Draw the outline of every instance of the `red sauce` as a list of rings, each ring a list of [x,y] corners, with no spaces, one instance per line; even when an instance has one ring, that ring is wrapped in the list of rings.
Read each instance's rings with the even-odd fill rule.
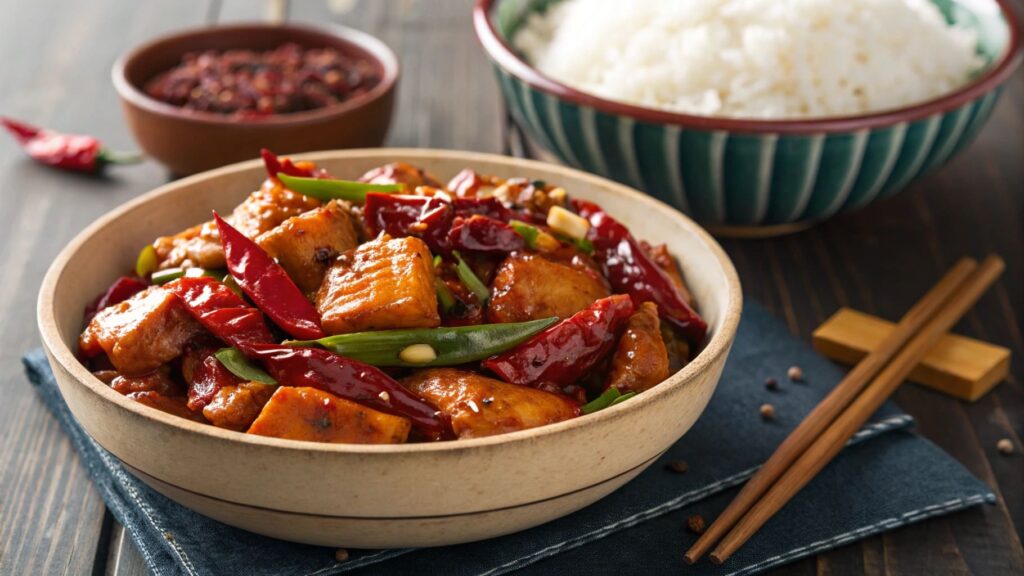
[[[333,48],[304,48],[291,42],[269,51],[259,52],[247,50],[210,51],[186,54],[179,65],[157,76],[146,85],[146,92],[153,98],[182,108],[230,115],[261,116],[292,113],[320,108],[343,102],[369,90],[381,81],[377,67],[367,59],[343,53]]]

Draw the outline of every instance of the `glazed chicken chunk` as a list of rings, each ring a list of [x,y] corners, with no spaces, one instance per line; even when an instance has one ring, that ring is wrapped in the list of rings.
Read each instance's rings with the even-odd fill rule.
[[[415,237],[390,238],[385,235],[341,255],[329,269],[316,296],[316,304],[324,331],[329,334],[401,328],[432,328],[440,325],[434,279],[434,268],[429,250],[423,241]]]
[[[318,200],[287,190],[273,180],[267,179],[261,187],[235,208],[226,220],[249,238],[255,238],[279,225],[287,219],[312,209],[320,205]],[[212,220],[172,236],[160,237],[153,243],[161,268],[177,267],[199,267],[209,269],[224,268],[225,260],[217,228]]]
[[[215,426],[240,431],[246,431],[259,415],[276,390],[275,386],[254,382],[244,382],[237,385],[224,386],[215,393],[213,398],[202,410],[203,415]]]
[[[421,186],[440,189],[444,186],[436,177],[423,169],[403,162],[394,162],[370,170],[361,177],[359,181],[374,184],[400,184],[405,186],[407,194]]]
[[[123,375],[140,375],[151,371],[181,355],[187,342],[202,331],[201,327],[188,313],[181,302],[172,294],[157,286],[152,286],[120,303],[101,310],[89,323],[79,340],[80,349],[88,356],[95,356],[102,352],[106,353],[114,367]]]
[[[314,293],[320,286],[330,264],[340,254],[358,246],[357,234],[346,206],[336,201],[331,201],[326,205],[289,218],[276,227],[258,237],[257,242],[270,256],[275,258],[304,293]]]
[[[639,393],[656,385],[669,376],[669,360],[666,348],[661,332],[657,306],[650,302],[644,302],[628,320],[627,327],[620,340],[612,360],[612,369],[608,385],[616,387],[622,394],[631,391]]]
[[[563,396],[533,388],[510,384],[467,371],[447,368],[420,370],[403,381],[404,385],[450,417],[453,431],[460,438],[474,438],[494,435],[546,425],[575,417],[579,413],[577,405]]]
[[[404,443],[412,426],[408,419],[383,413],[314,388],[281,386],[276,391],[248,430],[248,434],[321,442],[374,444]]]
[[[555,262],[536,254],[512,254],[502,262],[495,276],[492,293],[487,312],[488,319],[492,322],[519,322],[555,316],[564,319],[587,307],[596,300],[611,295],[608,286],[596,271],[584,266],[576,266]]]

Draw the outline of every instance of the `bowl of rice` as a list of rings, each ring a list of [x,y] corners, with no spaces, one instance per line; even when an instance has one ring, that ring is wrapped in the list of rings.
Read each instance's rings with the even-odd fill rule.
[[[770,234],[794,230],[889,196],[960,152],[982,128],[999,98],[1003,83],[1021,63],[1021,28],[1008,0],[694,0],[683,2],[652,0],[477,0],[473,27],[495,67],[503,98],[514,120],[534,143],[567,164],[627,183],[677,208],[713,229],[728,234]]]

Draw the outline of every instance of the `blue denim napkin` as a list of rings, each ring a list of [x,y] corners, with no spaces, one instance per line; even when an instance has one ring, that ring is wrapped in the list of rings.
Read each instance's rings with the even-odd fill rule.
[[[348,562],[336,563],[333,549],[287,543],[236,529],[196,514],[153,491],[126,472],[120,462],[84,433],[63,403],[42,350],[30,351],[23,360],[30,380],[69,435],[111,512],[125,527],[152,573],[160,576],[229,574],[326,576],[339,573],[493,575],[508,573],[619,575],[623,573],[751,574],[895,527],[995,499],[990,489],[931,443],[907,431],[912,419],[891,405],[884,406],[844,452],[722,567],[705,562],[688,568],[681,555],[697,536],[685,530],[687,517],[699,513],[709,522],[729,503],[738,485],[751,475],[796,424],[841,379],[841,371],[794,338],[762,308],[751,303],[745,307],[742,324],[718,390],[698,423],[654,465],[621,489],[588,508],[528,531],[473,544],[418,550],[351,551]],[[793,384],[784,377],[788,365],[801,365],[806,382]],[[690,470],[683,475],[666,470],[666,461],[687,460]],[[762,403],[771,403],[777,412],[774,421],[763,421],[758,410]],[[767,391],[763,384],[769,376],[779,380],[779,391]]]

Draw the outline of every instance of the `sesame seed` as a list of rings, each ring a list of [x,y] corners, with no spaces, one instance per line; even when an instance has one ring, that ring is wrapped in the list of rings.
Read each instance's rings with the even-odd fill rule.
[[[389,402],[390,400],[390,396],[388,392],[386,391],[381,391],[378,396],[384,402]]]
[[[764,382],[765,388],[771,391],[775,391],[778,390],[778,381],[774,378],[768,377]]]
[[[340,548],[335,551],[335,559],[337,563],[346,562],[349,558],[349,552],[345,548]]]
[[[1006,455],[1010,455],[1014,453],[1015,447],[1012,441],[1008,438],[1002,438],[997,443],[997,448],[1000,454]]]
[[[770,420],[774,419],[775,415],[775,411],[774,407],[770,404],[765,404],[761,405],[760,410],[761,417],[765,420]]]

